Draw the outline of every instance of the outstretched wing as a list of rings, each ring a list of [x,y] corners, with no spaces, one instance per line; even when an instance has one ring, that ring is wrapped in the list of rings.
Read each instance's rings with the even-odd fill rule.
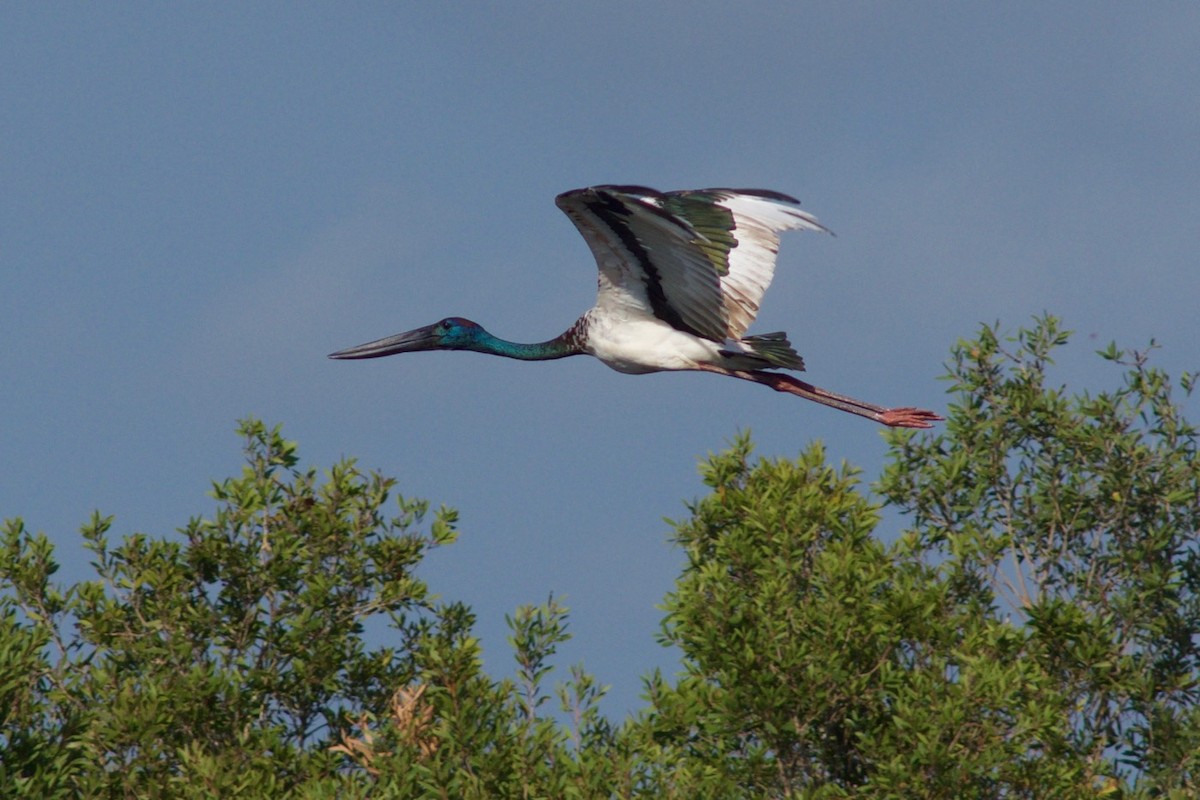
[[[555,202],[572,219],[594,254],[600,271],[598,306],[602,308],[623,306],[661,319],[678,330],[721,342],[726,337],[719,276],[703,252],[694,244],[701,236],[687,220],[662,208],[663,194],[643,187],[596,186],[564,193]]]
[[[756,317],[764,294],[772,281],[779,244],[779,233],[786,230],[799,229],[828,232],[812,215],[799,209],[799,201],[787,195],[766,190],[717,188],[666,193],[663,208],[688,221],[703,238],[695,244],[706,255],[713,270],[718,274],[722,293],[722,309],[729,338],[740,339]]]
[[[766,190],[712,189],[663,193],[641,186],[598,186],[567,192],[557,197],[556,203],[572,219],[592,250],[600,270],[600,305],[610,302],[636,304],[677,329],[715,341],[741,338],[757,314],[759,303],[772,278],[780,231],[791,229],[825,230],[811,215],[799,210],[796,199]]]

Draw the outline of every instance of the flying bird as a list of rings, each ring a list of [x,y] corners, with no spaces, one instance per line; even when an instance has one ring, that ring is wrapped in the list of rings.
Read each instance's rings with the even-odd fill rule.
[[[941,417],[930,411],[908,407],[887,408],[828,391],[775,370],[804,370],[804,363],[783,332],[746,335],[773,276],[780,232],[790,230],[829,231],[790,196],[769,190],[716,188],[663,193],[643,186],[601,185],[561,193],[555,201],[577,227],[593,253],[599,270],[597,303],[562,334],[542,343],[524,344],[499,339],[471,320],[451,316],[434,324],[332,353],[334,359],[367,359],[423,350],[469,350],[521,360],[538,361],[588,354],[622,373],[638,374],[669,370],[699,370],[755,382],[890,426],[925,429]]]

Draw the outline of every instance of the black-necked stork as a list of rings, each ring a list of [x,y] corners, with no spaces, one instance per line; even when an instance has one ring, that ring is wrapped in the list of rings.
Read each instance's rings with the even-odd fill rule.
[[[942,417],[930,411],[908,407],[887,408],[830,392],[789,375],[768,371],[780,369],[803,370],[805,364],[782,332],[746,336],[773,275],[781,230],[829,231],[789,196],[768,190],[715,188],[664,193],[641,186],[602,185],[565,192],[556,198],[557,205],[570,217],[590,247],[599,268],[597,303],[563,334],[544,343],[524,344],[498,339],[475,322],[458,317],[330,354],[333,359],[364,359],[422,350],[469,350],[523,360],[548,360],[583,354],[592,355],[617,371],[636,374],[668,370],[700,370],[752,381],[891,426],[926,429]]]

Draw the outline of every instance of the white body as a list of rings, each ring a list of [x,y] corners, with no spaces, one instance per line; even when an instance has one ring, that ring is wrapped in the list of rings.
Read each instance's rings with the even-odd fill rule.
[[[646,315],[628,316],[588,312],[586,316],[588,334],[583,349],[613,369],[623,373],[638,374],[667,370],[683,370],[696,369],[699,363],[727,366],[730,359],[721,354],[722,347],[716,343],[676,329],[659,319]]]

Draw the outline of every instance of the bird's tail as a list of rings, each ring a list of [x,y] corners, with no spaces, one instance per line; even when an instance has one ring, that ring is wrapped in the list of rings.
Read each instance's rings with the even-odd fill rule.
[[[771,367],[801,371],[805,369],[803,358],[793,349],[786,333],[782,332],[775,332],[764,334],[748,336],[737,342],[747,351],[766,362]]]

